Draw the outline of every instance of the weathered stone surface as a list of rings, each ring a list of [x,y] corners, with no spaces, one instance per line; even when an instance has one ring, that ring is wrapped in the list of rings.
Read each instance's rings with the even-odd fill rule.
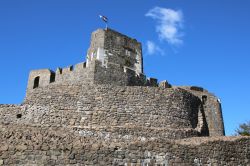
[[[193,165],[198,164],[207,165],[205,164],[220,165],[223,163],[229,165],[233,165],[238,164],[245,165],[249,164],[250,146],[250,141],[249,137],[195,137],[186,139],[174,140],[164,139],[160,138],[153,140],[140,141],[140,140],[131,141],[127,143],[120,141],[116,142],[116,140],[105,140],[90,136],[81,136],[75,133],[71,129],[59,128],[34,127],[22,126],[9,126],[1,125],[0,133],[1,132],[0,138],[1,142],[14,146],[21,142],[28,146],[38,145],[42,146],[45,142],[51,147],[56,147],[56,150],[39,149],[29,150],[25,148],[20,152],[16,149],[11,150],[10,148],[5,152],[0,154],[1,161],[4,165],[17,164],[43,164],[52,165],[83,164],[87,165],[91,164],[98,165],[114,165],[119,164],[121,165],[149,163],[153,165],[160,164],[177,165]],[[25,139],[27,135],[32,135],[30,140]],[[37,141],[42,135],[43,141]],[[79,146],[74,146],[76,141]]]
[[[7,151],[8,149],[8,145],[6,144],[2,144],[4,145],[0,145],[0,151]]]

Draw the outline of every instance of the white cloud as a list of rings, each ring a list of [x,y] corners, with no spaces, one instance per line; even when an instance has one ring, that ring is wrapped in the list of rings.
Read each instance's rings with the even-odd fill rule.
[[[163,50],[159,47],[153,42],[151,41],[147,41],[146,44],[146,51],[148,55],[158,54],[156,53],[158,53],[162,55],[163,54]]]
[[[178,45],[183,43],[182,36],[183,38],[183,33],[181,32],[183,20],[183,15],[181,10],[176,10],[158,7],[156,7],[148,11],[148,13],[146,13],[146,16],[150,17],[157,21],[156,30],[158,34],[160,39],[163,40],[167,41],[170,44],[174,45]]]

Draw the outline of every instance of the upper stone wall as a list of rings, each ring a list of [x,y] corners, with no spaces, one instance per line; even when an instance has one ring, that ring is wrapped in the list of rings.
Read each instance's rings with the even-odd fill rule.
[[[122,68],[125,67],[131,68],[133,70],[138,74],[143,73],[143,65],[142,52],[141,43],[134,39],[115,31],[111,29],[98,29],[92,33],[91,40],[90,48],[88,50],[87,62],[95,57],[102,62],[103,66],[109,67],[109,64],[115,64],[121,66]]]

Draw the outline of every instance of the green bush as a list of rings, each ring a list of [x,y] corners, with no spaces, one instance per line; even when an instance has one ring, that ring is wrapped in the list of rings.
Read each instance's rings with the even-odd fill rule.
[[[236,135],[246,136],[250,136],[250,121],[247,122],[239,125],[239,126],[236,130]]]

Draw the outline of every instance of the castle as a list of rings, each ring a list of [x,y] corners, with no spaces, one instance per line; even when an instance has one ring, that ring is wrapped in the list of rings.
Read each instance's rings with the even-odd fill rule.
[[[217,97],[203,88],[195,86],[174,86],[165,81],[158,82],[156,78],[147,78],[143,72],[143,60],[141,43],[136,40],[111,29],[98,29],[92,33],[90,46],[88,50],[85,62],[64,68],[59,68],[55,71],[48,69],[34,70],[30,72],[25,99],[21,105],[0,105],[0,144],[0,165],[114,165],[142,165],[146,166],[155,165],[239,165],[250,165],[250,139],[246,137],[224,137],[224,127],[222,115],[221,104]]]

